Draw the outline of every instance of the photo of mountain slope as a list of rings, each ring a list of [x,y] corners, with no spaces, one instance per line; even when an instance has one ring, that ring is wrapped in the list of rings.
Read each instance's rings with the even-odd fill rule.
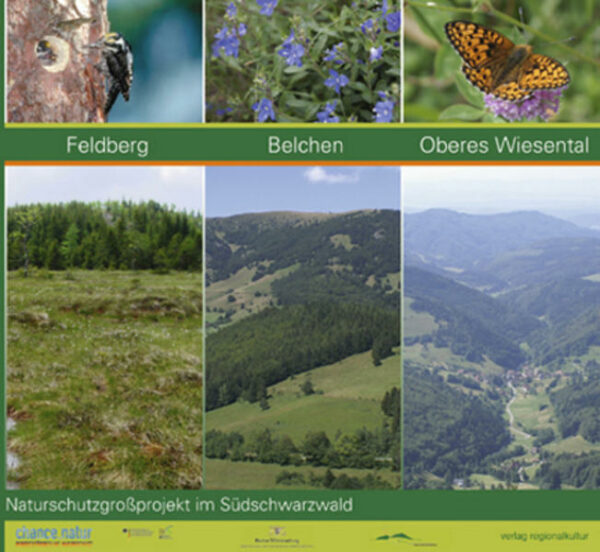
[[[405,217],[403,357],[404,365],[404,471],[406,488],[496,489],[571,489],[600,487],[600,202],[597,169],[547,169],[510,167],[492,169],[469,168],[446,170],[405,170],[403,183]]]
[[[207,488],[392,489],[400,487],[400,226],[400,177],[397,169],[233,168],[210,168],[207,173],[206,274],[206,452]]]

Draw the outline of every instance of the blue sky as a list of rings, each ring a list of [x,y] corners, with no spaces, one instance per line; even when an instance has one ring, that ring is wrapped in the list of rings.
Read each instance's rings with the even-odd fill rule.
[[[360,209],[400,209],[400,170],[396,167],[345,167],[295,166],[272,167],[206,167],[206,191],[207,217],[217,217],[254,212],[281,211],[321,212],[342,212]]]
[[[136,202],[152,200],[162,204],[173,205],[179,210],[203,212],[203,196],[204,168],[195,166],[152,166],[148,167],[128,166],[117,167],[103,166],[70,167],[66,166],[9,167],[5,171],[5,191],[6,205],[38,203],[57,203],[75,201],[108,201],[131,200]]]

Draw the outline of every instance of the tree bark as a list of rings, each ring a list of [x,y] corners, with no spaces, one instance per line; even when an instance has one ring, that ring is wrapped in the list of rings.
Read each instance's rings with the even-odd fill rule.
[[[100,61],[100,48],[89,48],[90,44],[99,41],[108,30],[107,0],[7,0],[7,122],[105,122],[103,107],[105,100],[104,76],[95,67]]]

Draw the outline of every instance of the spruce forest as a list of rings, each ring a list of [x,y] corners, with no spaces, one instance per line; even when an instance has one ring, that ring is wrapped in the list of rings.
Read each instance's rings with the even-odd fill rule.
[[[202,219],[198,216],[178,211],[151,201],[142,203],[116,202],[92,203],[72,202],[64,204],[39,204],[10,207],[7,214],[8,266],[9,270],[26,269],[31,266],[51,270],[62,270],[71,268],[136,270],[157,269],[194,270],[199,272],[202,268]]]

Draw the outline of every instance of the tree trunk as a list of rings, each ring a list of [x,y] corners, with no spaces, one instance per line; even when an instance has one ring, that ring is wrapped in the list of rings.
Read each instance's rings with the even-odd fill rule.
[[[106,10],[108,0],[7,0],[7,122],[104,122],[103,106],[105,101],[104,77],[95,67],[100,61],[100,49],[88,46],[98,41],[107,32],[108,24]]]

